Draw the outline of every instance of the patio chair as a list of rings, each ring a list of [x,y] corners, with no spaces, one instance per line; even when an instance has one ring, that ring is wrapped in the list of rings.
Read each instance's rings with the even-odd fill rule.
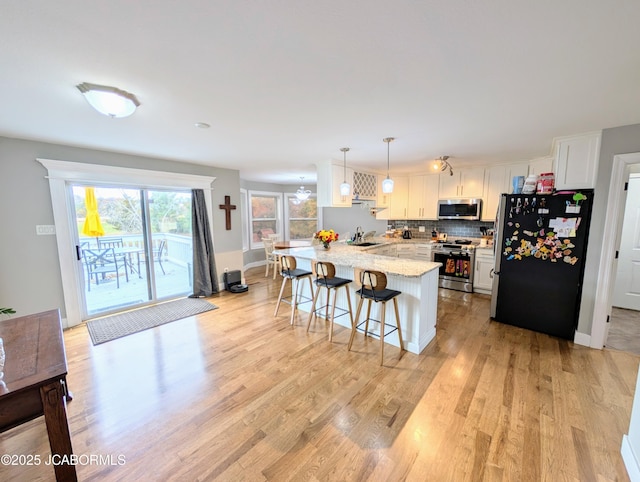
[[[99,236],[97,240],[98,244],[98,248],[102,249],[107,248],[122,248],[124,245],[123,238],[116,238],[112,237],[108,238],[101,238]]]
[[[91,278],[95,276],[95,284],[99,285],[99,279],[105,279],[107,274],[111,273],[115,273],[117,288],[119,288],[119,270],[123,269],[127,282],[129,281],[126,264],[123,259],[115,255],[114,248],[96,249],[87,249],[82,250],[83,259],[87,272],[87,290],[90,291],[91,287]]]
[[[152,252],[153,254],[153,260],[158,263],[164,275],[166,275],[162,262],[162,257],[166,248],[166,238],[161,240],[154,240]],[[146,262],[146,256],[144,252],[140,252],[140,262]]]

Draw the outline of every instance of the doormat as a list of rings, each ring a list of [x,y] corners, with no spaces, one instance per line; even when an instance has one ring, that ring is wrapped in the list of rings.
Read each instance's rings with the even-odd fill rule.
[[[94,345],[96,345],[152,328],[197,314],[216,309],[219,307],[204,300],[195,298],[186,298],[136,310],[95,320],[88,321],[86,325]]]

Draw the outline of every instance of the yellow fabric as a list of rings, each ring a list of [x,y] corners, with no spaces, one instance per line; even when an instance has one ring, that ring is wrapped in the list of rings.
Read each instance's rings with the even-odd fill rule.
[[[100,217],[98,211],[98,206],[93,187],[85,187],[85,204],[87,213],[82,230],[82,234],[89,236],[104,236],[104,230],[101,224]]]

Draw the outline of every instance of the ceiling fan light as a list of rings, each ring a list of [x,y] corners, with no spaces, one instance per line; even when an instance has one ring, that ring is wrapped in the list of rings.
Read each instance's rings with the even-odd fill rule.
[[[80,92],[84,95],[88,103],[96,110],[102,114],[114,118],[126,117],[132,115],[140,104],[135,95],[112,86],[106,86],[88,83],[82,83],[76,86]]]

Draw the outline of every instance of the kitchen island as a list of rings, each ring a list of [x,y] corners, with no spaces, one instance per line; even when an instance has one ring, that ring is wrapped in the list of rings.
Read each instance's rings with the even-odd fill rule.
[[[387,275],[388,287],[403,292],[398,298],[400,319],[404,344],[407,351],[417,354],[421,353],[436,335],[437,302],[438,298],[438,278],[440,263],[403,259],[387,256],[372,254],[380,245],[362,247],[343,243],[333,243],[328,251],[321,246],[317,246],[285,249],[274,251],[280,255],[290,255],[295,257],[300,268],[311,269],[311,260],[326,261],[333,263],[336,268],[336,276],[354,280],[354,269],[358,268],[382,271]],[[344,310],[348,308],[345,290],[339,290],[336,306]],[[353,303],[354,317],[357,304],[356,283],[349,284],[349,294]],[[337,309],[335,323],[351,328],[348,315],[338,317]],[[307,283],[300,283],[301,295],[312,298]],[[397,335],[390,335],[384,341],[399,347]],[[380,319],[379,306],[372,306],[372,319]],[[298,304],[298,309],[309,312],[311,302]],[[326,305],[326,300],[318,300],[318,306]],[[361,313],[360,321],[364,320],[365,313]],[[386,317],[396,316],[389,312]]]

